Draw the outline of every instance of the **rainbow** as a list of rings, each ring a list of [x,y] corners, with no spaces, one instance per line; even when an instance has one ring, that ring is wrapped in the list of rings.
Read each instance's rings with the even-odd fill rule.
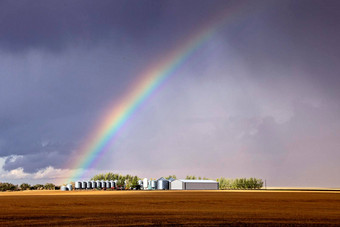
[[[160,61],[150,67],[138,77],[139,79],[125,94],[119,103],[110,108],[104,116],[95,132],[91,134],[86,145],[80,149],[81,158],[72,163],[70,169],[74,171],[69,181],[74,181],[82,178],[87,170],[94,167],[98,161],[109,149],[110,145],[114,140],[118,133],[136,111],[171,75],[175,74],[175,71],[200,47],[211,38],[220,27],[224,26],[226,22],[240,15],[235,8],[231,8],[226,11],[225,10],[206,23],[196,32],[180,45],[175,48]]]

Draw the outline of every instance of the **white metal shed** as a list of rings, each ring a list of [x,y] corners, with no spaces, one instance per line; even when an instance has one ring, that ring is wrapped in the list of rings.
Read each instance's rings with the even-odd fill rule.
[[[173,190],[218,190],[219,188],[219,184],[217,181],[211,180],[188,180],[178,179],[180,180],[175,180],[170,183],[170,189]]]

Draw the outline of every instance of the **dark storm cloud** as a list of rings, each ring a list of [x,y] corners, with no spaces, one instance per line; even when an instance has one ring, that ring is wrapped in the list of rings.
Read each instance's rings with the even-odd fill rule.
[[[224,1],[217,1],[213,4],[203,2],[194,8],[189,0],[184,6],[181,2],[129,1],[26,1],[0,1],[0,38],[1,62],[0,100],[1,104],[0,133],[1,140],[0,147],[2,157],[17,155],[23,156],[12,162],[6,161],[5,170],[23,166],[26,172],[49,166],[61,167],[66,155],[80,146],[85,132],[92,129],[102,110],[125,90],[127,86],[150,61],[150,57],[161,51],[156,49],[161,45],[174,43],[178,37],[184,38],[182,32],[204,20],[203,15],[211,15]],[[41,145],[46,141],[56,144],[52,151]],[[59,152],[55,159],[41,158],[52,152]],[[40,164],[31,160],[40,160]]]
[[[117,39],[131,38],[138,35],[146,34],[153,24],[157,22],[157,15],[160,11],[160,4],[150,2],[141,4],[139,1],[129,6],[124,2],[120,1],[17,1],[1,1],[1,31],[1,40],[3,47],[14,50],[20,50],[28,48],[46,48],[56,50],[66,48],[70,41],[73,45],[79,42],[89,42],[90,45],[103,39],[110,37],[112,32],[117,32]],[[129,36],[125,36],[127,32]]]
[[[229,7],[230,19],[177,70],[176,74],[141,107],[120,133],[111,149],[96,168],[100,170],[114,169],[133,169],[153,178],[157,167],[157,174],[196,174],[214,177],[223,175],[231,177],[264,177],[277,184],[295,184],[305,180],[303,184],[335,184],[325,176],[337,177],[331,173],[338,169],[335,160],[339,160],[338,144],[340,107],[338,101],[340,97],[339,60],[339,1],[0,1],[0,156],[6,159],[3,169],[8,171],[22,167],[26,173],[33,173],[46,167],[63,168],[71,156],[82,152],[78,150],[86,142],[107,109],[115,103],[143,71],[174,48],[222,10]],[[296,175],[296,179],[290,179],[287,174]]]
[[[272,77],[279,72],[286,69],[297,70],[301,70],[300,73],[282,74],[288,79],[297,79],[301,78],[310,80],[316,86],[331,96],[329,97],[339,96],[340,77],[338,75],[340,68],[339,62],[340,58],[340,48],[338,44],[340,37],[339,21],[340,17],[339,11],[340,3],[337,1],[277,1],[274,7],[268,8],[250,19],[253,21],[245,21],[233,29],[233,33],[226,34],[227,39],[234,47],[238,53],[242,53],[242,57],[249,68],[255,71],[261,70],[263,75],[256,75],[259,82],[265,82]]]
[[[55,56],[51,56],[38,52],[29,53],[21,59],[13,57],[9,60],[1,55],[2,62],[5,63],[1,69],[0,98],[1,107],[0,114],[0,148],[2,157],[13,155],[24,155],[20,162],[5,163],[5,169],[15,166],[19,163],[23,164],[26,160],[25,170],[30,164],[32,169],[49,166],[62,167],[66,159],[65,155],[69,154],[81,145],[80,138],[85,137],[84,132],[89,130],[93,127],[94,119],[98,118],[105,105],[120,92],[124,89],[130,78],[123,80],[111,76],[114,74],[124,74],[129,71],[120,68],[119,64],[112,64],[117,59],[109,54],[105,54],[107,61],[98,62],[97,59],[103,56],[101,52],[95,54],[91,57],[84,56],[83,51]],[[59,152],[55,159],[41,158],[38,166],[36,162],[30,162],[27,157],[44,157],[43,153],[48,154],[52,152]],[[52,151],[49,146],[43,146],[44,143],[54,144]]]
[[[100,1],[87,0],[83,1],[74,0],[70,1],[45,1],[41,0],[35,1],[30,1],[23,0],[19,1],[1,1],[0,14],[0,42],[3,49],[18,51],[25,50],[29,48],[42,48],[54,51],[62,50],[72,45],[78,45],[80,42],[91,47],[99,42],[109,40],[115,45],[119,45],[123,43],[130,43],[133,45],[155,45],[159,42],[164,44],[164,40],[172,36],[178,36],[180,31],[184,32],[191,25],[204,22],[203,15],[206,16],[212,13],[222,5],[223,1],[216,1],[212,4],[204,1],[192,7],[198,1],[170,1],[110,1],[106,0]]]

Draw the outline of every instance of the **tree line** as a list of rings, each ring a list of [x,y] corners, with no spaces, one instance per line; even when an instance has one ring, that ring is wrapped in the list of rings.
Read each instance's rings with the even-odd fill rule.
[[[264,183],[263,183],[262,179],[254,178],[243,178],[229,179],[222,177],[215,180],[219,183],[219,189],[223,190],[238,189],[261,189]],[[91,178],[91,180],[117,180],[117,186],[126,189],[135,188],[139,186],[138,183],[139,177],[130,175],[128,174],[124,176],[119,174],[109,173],[104,174],[98,174]],[[190,180],[210,180],[206,177],[198,177],[191,175],[187,175],[185,179]],[[170,175],[164,179],[171,179],[169,178],[177,179],[176,175]]]
[[[29,190],[55,190],[56,188],[56,186],[54,184],[50,183],[46,183],[45,185],[41,184],[31,185],[27,183],[23,183],[20,185],[15,185],[11,183],[9,183],[3,182],[5,183],[0,183],[0,191],[12,191]]]
[[[163,177],[168,180],[170,179],[172,179],[176,180],[177,179],[176,175],[170,175],[167,177]]]
[[[229,179],[221,177],[215,180],[219,182],[219,189],[223,190],[240,189],[261,189],[264,183],[262,179],[254,178],[243,178]],[[92,177],[91,180],[117,180],[117,187],[126,189],[137,188],[139,187],[138,183],[139,177],[127,174],[128,175],[115,174],[110,172],[103,174],[99,174]],[[8,191],[31,190],[54,190],[60,188],[52,183],[46,183],[45,185],[41,184],[31,185],[27,183],[23,183],[20,185],[16,185],[9,183],[3,182],[5,183],[0,183],[0,191]],[[209,180],[205,177],[199,177],[187,175],[185,179],[194,180]],[[176,175],[170,175],[164,179],[171,179],[169,178],[177,179]]]
[[[110,173],[102,174],[97,174],[90,179],[95,181],[98,180],[117,180],[117,187],[124,188],[122,187],[126,188],[126,189],[139,187],[138,180],[140,180],[141,179],[137,176],[129,175],[130,174],[125,175],[117,174],[109,172]]]
[[[199,177],[188,175],[187,175],[185,179],[188,180],[209,180],[209,178],[204,177],[200,177],[199,175]]]
[[[262,179],[254,178],[244,178],[228,179],[222,177],[217,179],[218,183],[219,181],[219,189],[223,190],[238,189],[261,189],[263,186],[263,181]]]

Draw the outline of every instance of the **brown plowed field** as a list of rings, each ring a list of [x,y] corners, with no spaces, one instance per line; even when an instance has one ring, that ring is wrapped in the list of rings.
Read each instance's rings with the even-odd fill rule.
[[[264,225],[268,224],[283,225],[340,225],[340,193],[336,192],[281,192],[259,191],[93,191],[79,192],[41,191],[27,192],[8,192],[0,193],[0,226],[31,225],[39,225],[43,226],[50,225],[81,225],[104,226],[131,225],[191,225],[195,226],[236,225],[247,225],[251,224]]]

